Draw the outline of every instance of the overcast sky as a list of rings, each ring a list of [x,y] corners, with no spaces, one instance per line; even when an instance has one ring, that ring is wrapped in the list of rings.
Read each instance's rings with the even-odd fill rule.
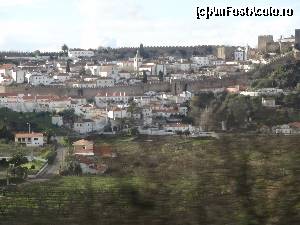
[[[0,24],[2,28],[0,32],[0,50],[28,50],[57,51],[64,42],[70,47],[93,48],[100,46],[120,47],[127,46],[137,46],[142,42],[145,46],[180,45],[200,45],[211,44],[244,45],[249,44],[255,48],[257,41],[257,35],[262,34],[273,34],[276,39],[281,35],[288,36],[294,33],[294,28],[300,28],[300,0],[294,0],[226,0],[104,0],[0,0]],[[222,7],[231,6],[240,8],[250,6],[288,8],[293,8],[295,15],[291,17],[262,17],[258,18],[250,17],[237,18],[233,17],[227,18],[223,17],[206,20],[196,20],[196,6],[202,7],[211,6]]]

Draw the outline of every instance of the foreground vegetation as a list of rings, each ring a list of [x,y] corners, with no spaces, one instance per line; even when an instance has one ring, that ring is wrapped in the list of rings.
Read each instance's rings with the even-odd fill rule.
[[[168,224],[270,224],[278,225],[297,224],[300,218],[299,167],[299,150],[300,142],[298,137],[235,137],[231,136],[215,140],[190,139],[174,137],[155,138],[97,138],[97,144],[112,146],[118,157],[113,160],[107,159],[110,169],[107,175],[95,177],[66,177],[56,178],[48,182],[28,184],[17,189],[4,191],[0,203],[0,224],[26,224],[30,225],[57,224]]]
[[[200,125],[206,129],[216,131],[221,130],[221,123],[224,122],[228,130],[258,131],[261,127],[266,126],[270,127],[287,123],[300,121],[300,91],[295,91],[295,93],[291,93],[287,95],[279,95],[274,98],[278,107],[264,107],[262,104],[262,97],[253,97],[236,94],[221,93],[215,94],[211,92],[205,93],[201,93],[195,96],[190,103],[190,109],[189,117],[196,125]]]
[[[24,132],[28,131],[28,127],[27,123],[30,123],[32,131],[37,132],[42,132],[46,134],[50,138],[53,134],[60,135],[66,135],[69,130],[59,128],[59,127],[52,125],[51,118],[51,113],[47,112],[30,112],[32,113],[15,112],[9,109],[5,108],[0,108],[0,138],[12,140],[13,138],[13,132]]]
[[[32,148],[19,145],[12,142],[8,142],[7,140],[0,139],[0,157],[10,157],[10,160],[0,160],[0,187],[2,183],[6,183],[7,175],[8,170],[15,178],[19,173],[15,174],[10,168],[10,164],[14,164],[15,169],[19,168],[25,169],[21,175],[23,177],[24,172],[28,175],[33,175],[37,173],[44,165],[48,161],[51,165],[56,156],[56,151],[55,146],[48,145],[42,148]],[[27,157],[34,157],[35,159],[29,162]]]

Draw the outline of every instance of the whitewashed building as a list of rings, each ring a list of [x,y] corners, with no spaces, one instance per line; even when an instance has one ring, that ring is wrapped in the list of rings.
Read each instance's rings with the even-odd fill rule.
[[[19,69],[15,70],[14,69],[12,70],[11,71],[11,76],[13,79],[15,83],[20,84],[25,83],[25,78],[26,72],[23,70],[17,70]]]
[[[56,115],[58,116],[52,116],[52,124],[60,127],[63,126],[63,118],[64,117],[60,116]]]
[[[133,97],[127,96],[125,92],[121,93],[123,92],[118,93],[116,92],[111,94],[105,93],[106,94],[101,93],[97,94],[97,96],[95,98],[96,105],[99,107],[101,107],[105,106],[108,102],[121,103],[125,104],[128,103],[129,99]]]
[[[94,125],[94,121],[89,119],[83,119],[81,120],[80,120],[74,123],[73,130],[78,133],[81,134],[85,134],[93,132],[94,128],[93,130]]]
[[[44,145],[44,137],[43,133],[16,133],[15,136],[15,143],[17,143],[21,145],[24,145],[28,147],[39,147]]]
[[[127,111],[128,110],[119,108],[116,108],[109,110],[107,115],[108,117],[109,118],[115,120],[117,119],[128,118],[130,117],[130,113],[127,113]]]
[[[50,85],[54,80],[52,76],[51,78],[48,74],[40,74],[34,73],[36,74],[27,74],[26,76],[28,80],[28,83],[34,86],[43,85],[48,86],[46,85]]]
[[[208,56],[199,57],[198,55],[197,57],[195,56],[191,58],[192,62],[196,64],[201,67],[205,67],[210,65],[210,61]]]
[[[101,79],[97,79],[96,83],[97,87],[111,87],[115,85],[115,83],[114,79],[108,78],[99,78]]]
[[[276,103],[274,98],[264,98],[263,96],[262,101],[262,105],[266,107],[270,107],[271,108],[276,107]]]

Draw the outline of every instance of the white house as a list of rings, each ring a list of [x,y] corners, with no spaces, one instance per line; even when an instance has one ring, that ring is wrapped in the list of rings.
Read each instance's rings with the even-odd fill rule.
[[[291,127],[287,124],[283,125],[281,125],[279,126],[273,127],[273,132],[276,134],[291,135],[292,133],[293,132]]]
[[[108,64],[103,64],[100,66],[100,70],[99,75],[102,77],[108,77],[118,74],[118,66],[116,64],[110,63],[106,63]]]
[[[124,103],[124,104],[128,103],[129,99],[133,97],[127,96],[125,92],[123,93],[121,92],[119,93],[116,92],[111,94],[105,93],[107,94],[100,93],[99,92],[95,98],[96,105],[99,107],[103,107],[104,106],[109,102],[120,103]]]
[[[14,70],[15,69],[11,70],[11,75],[15,83],[20,84],[24,83],[25,82],[25,78],[26,72],[23,70],[18,70],[20,69]]]
[[[16,133],[15,136],[15,142],[22,145],[26,145],[28,147],[39,147],[44,145],[44,138],[43,133]]]
[[[183,132],[192,131],[192,126],[187,124],[175,123],[177,124],[168,124],[164,126],[164,130],[168,132],[172,132],[174,133],[179,132]]]
[[[214,66],[219,66],[225,64],[225,60],[221,59],[214,59],[216,60],[211,60],[211,64]]]
[[[116,108],[109,110],[107,115],[109,116],[107,117],[114,120],[119,119],[126,118],[130,117],[129,113],[127,113],[126,109]]]
[[[99,78],[101,79],[97,79],[96,83],[97,87],[110,87],[114,86],[115,82],[114,79],[108,78]]]
[[[285,125],[276,126],[272,128],[273,132],[273,133],[278,134],[289,135],[296,134],[300,134],[300,122],[293,122],[295,123],[283,124]]]
[[[83,119],[81,120],[80,120],[74,123],[73,130],[78,133],[81,134],[85,134],[93,132],[94,128],[93,129],[94,125],[94,121],[89,119]]]
[[[52,124],[55,125],[59,126],[59,127],[63,126],[63,118],[64,117],[60,116],[56,115],[58,116],[52,116]]]
[[[48,111],[52,112],[54,111],[59,112],[64,110],[70,108],[71,104],[71,100],[67,97],[59,96],[40,96],[36,95],[38,96],[33,96],[34,100],[34,101],[42,110],[40,111]],[[32,96],[29,96],[29,98],[32,97]]]
[[[156,64],[155,70],[155,74],[153,75],[159,75],[160,71],[161,73],[162,71],[163,75],[167,75],[167,68],[165,64]]]
[[[101,68],[100,70],[101,66],[99,65],[88,65],[88,63],[85,67],[85,69],[90,71],[92,75],[97,76],[101,75],[100,74],[100,72]]]
[[[28,83],[29,83],[34,86],[43,85],[49,85],[55,80],[47,74],[40,74],[34,73],[36,74],[28,74],[26,75],[28,79]]]
[[[156,67],[154,63],[146,63],[148,64],[144,64],[140,65],[138,69],[140,75],[141,74],[144,72],[146,72],[147,75],[154,75],[155,73],[155,67]]]
[[[240,47],[235,51],[234,52],[234,60],[237,61],[247,61],[247,57],[248,51],[247,46],[246,48],[242,48]]]
[[[263,96],[262,101],[262,105],[266,107],[276,107],[275,99],[273,98],[264,98]]]
[[[143,107],[142,110],[142,114],[144,118],[148,117],[152,117],[152,111],[150,107]]]
[[[191,58],[192,62],[196,64],[201,67],[205,67],[210,65],[210,61],[208,56],[200,57],[196,56],[198,57],[195,56]]]
[[[122,61],[117,63],[117,65],[120,71],[123,71],[127,73],[134,72],[134,62],[133,60],[130,60],[126,61]]]
[[[55,74],[53,77],[55,80],[60,82],[63,83],[70,78],[70,75],[67,73],[58,73],[60,74]]]

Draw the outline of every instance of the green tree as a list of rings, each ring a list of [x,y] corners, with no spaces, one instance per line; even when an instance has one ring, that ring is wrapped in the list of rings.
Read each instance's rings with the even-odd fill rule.
[[[68,51],[69,49],[67,45],[65,43],[61,48],[65,56],[68,56]]]
[[[128,130],[128,134],[131,136],[135,136],[139,135],[139,131],[138,128],[134,127],[135,128],[131,128]]]
[[[71,72],[70,67],[70,61],[68,59],[66,67],[66,73],[70,73]]]
[[[14,136],[10,130],[8,130],[6,126],[3,126],[0,130],[0,139],[13,140],[14,138]]]
[[[14,164],[15,167],[22,166],[20,165],[24,164],[28,163],[28,159],[25,157],[24,153],[20,152],[16,152],[18,153],[15,153],[9,161],[10,164]]]
[[[158,76],[160,81],[163,81],[164,79],[164,75],[162,71],[159,71],[159,72]]]
[[[87,73],[85,69],[86,68],[81,68],[79,72],[79,75],[86,75]]]
[[[147,83],[148,81],[147,75],[146,71],[143,71],[143,80],[142,78],[143,83]]]
[[[38,57],[42,54],[41,53],[39,50],[37,50],[33,52],[35,58],[36,57],[37,58]]]

